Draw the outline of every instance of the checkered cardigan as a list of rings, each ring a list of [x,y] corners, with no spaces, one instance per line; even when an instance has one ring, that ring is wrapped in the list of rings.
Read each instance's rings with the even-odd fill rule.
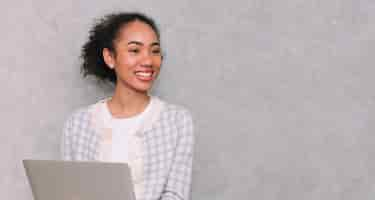
[[[137,177],[138,181],[136,184],[141,185],[142,190],[135,193],[138,200],[190,200],[194,137],[192,120],[190,112],[180,106],[169,104],[154,97],[157,101],[157,109],[138,131],[133,134],[138,138],[139,160],[137,167],[141,170],[142,177]],[[62,156],[64,160],[78,160],[91,161],[99,160],[103,153],[103,146],[111,140],[111,129],[106,124],[106,120],[101,118],[99,106],[99,102],[75,112],[69,117],[64,127],[61,146],[62,148]]]

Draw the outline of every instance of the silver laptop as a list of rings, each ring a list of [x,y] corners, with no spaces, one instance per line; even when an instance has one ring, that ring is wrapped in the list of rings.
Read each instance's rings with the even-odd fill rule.
[[[125,164],[119,163],[94,162],[90,161],[85,162],[67,161],[37,160],[23,160],[23,162],[32,191],[35,200],[135,200],[132,181],[129,167]]]

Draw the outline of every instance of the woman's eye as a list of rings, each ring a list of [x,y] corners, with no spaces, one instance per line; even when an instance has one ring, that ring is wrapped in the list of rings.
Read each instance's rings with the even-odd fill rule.
[[[155,54],[160,54],[161,52],[161,50],[160,49],[159,49],[152,50],[152,53]]]
[[[139,50],[137,49],[129,49],[128,51],[131,53],[139,53]]]

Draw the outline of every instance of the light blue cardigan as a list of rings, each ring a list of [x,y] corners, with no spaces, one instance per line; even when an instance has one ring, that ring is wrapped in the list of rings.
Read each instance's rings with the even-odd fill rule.
[[[142,127],[138,131],[134,132],[135,136],[138,140],[137,144],[138,150],[133,163],[141,172],[142,176],[136,179],[135,185],[143,189],[136,191],[137,200],[190,200],[194,138],[192,118],[189,112],[183,107],[166,103],[156,97],[152,97],[155,102],[156,107],[149,118],[145,120]],[[100,113],[100,102],[74,112],[67,121],[64,127],[62,141],[61,145],[62,149],[62,156],[64,160],[99,160],[103,153],[103,146],[111,143],[111,129],[106,122],[109,119],[104,119]]]

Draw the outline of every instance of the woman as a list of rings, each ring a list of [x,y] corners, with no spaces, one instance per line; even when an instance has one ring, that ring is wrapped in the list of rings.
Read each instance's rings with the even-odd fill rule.
[[[191,180],[194,138],[192,120],[190,113],[180,106],[169,104],[154,96],[150,96],[148,93],[159,73],[162,60],[159,30],[152,19],[140,13],[119,13],[103,17],[90,31],[89,39],[82,48],[82,69],[84,76],[93,75],[101,80],[113,82],[115,86],[113,95],[92,105],[80,109],[72,114],[66,122],[63,132],[62,148],[63,160],[93,160],[111,162],[123,162],[128,163],[132,171],[135,193],[137,200],[189,200]]]

